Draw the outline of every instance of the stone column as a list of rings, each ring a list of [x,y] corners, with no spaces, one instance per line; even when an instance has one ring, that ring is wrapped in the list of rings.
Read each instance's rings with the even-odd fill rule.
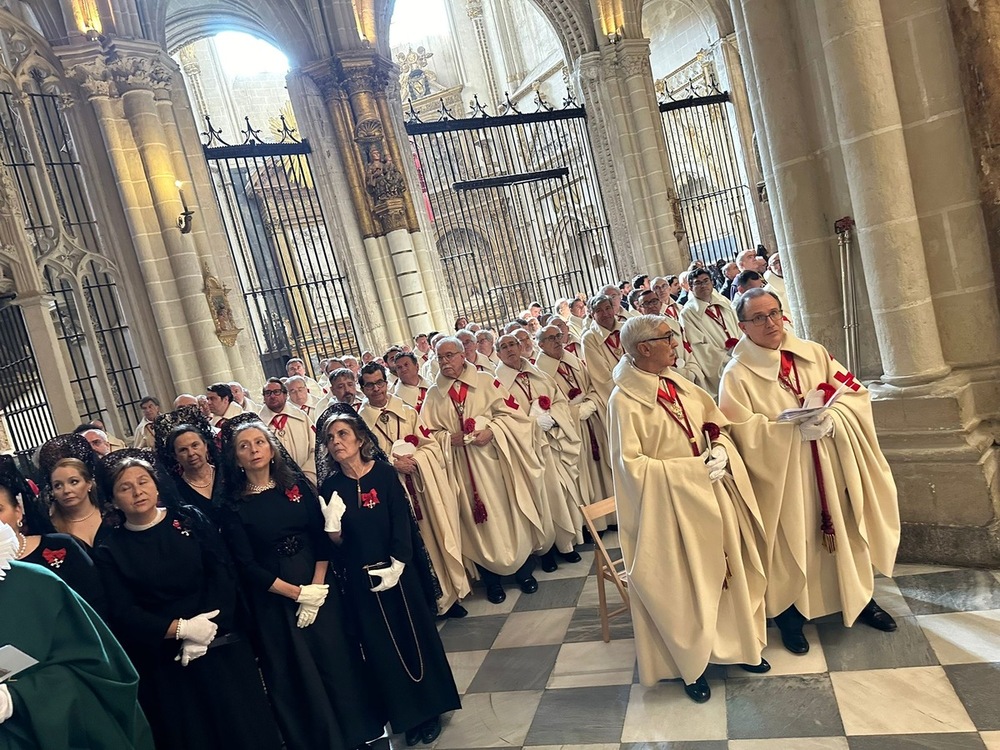
[[[943,356],[929,284],[920,226],[917,216],[898,101],[892,85],[893,75],[879,0],[818,0],[816,5],[842,152],[846,167],[875,326],[887,382],[894,385],[913,385],[941,378],[950,371]]]

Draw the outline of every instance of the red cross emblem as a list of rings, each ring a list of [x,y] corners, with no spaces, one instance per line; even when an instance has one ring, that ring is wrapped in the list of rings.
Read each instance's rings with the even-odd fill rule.
[[[848,372],[835,374],[834,377],[837,381],[845,385],[853,391],[856,392],[860,389],[860,383],[857,382],[854,375],[848,371]]]
[[[419,428],[421,432],[425,438],[429,438],[431,435],[431,430],[427,428],[420,424]]]
[[[513,395],[511,395],[503,401],[508,407],[514,410],[518,410],[519,406],[516,399]]]

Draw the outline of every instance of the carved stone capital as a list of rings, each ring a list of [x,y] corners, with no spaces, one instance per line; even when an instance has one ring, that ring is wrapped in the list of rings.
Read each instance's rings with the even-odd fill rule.
[[[468,0],[466,8],[469,19],[478,20],[483,18],[484,12],[483,4],[482,0]]]
[[[77,82],[83,92],[89,99],[110,97],[115,93],[112,89],[112,85],[106,63],[103,59],[96,59],[90,62],[77,64],[68,68],[67,72],[71,78]]]
[[[628,78],[639,75],[647,75],[652,78],[650,59],[650,51],[648,43],[643,40],[628,40],[618,44],[616,51],[616,64],[624,77]]]
[[[108,63],[107,68],[108,74],[115,85],[119,93],[138,90],[146,90],[159,91],[168,89],[172,79],[172,73],[168,68],[157,60],[141,56],[121,56]]]
[[[407,228],[405,204],[403,199],[401,197],[388,199],[376,205],[374,209],[374,213],[382,228],[383,234],[398,230]]]

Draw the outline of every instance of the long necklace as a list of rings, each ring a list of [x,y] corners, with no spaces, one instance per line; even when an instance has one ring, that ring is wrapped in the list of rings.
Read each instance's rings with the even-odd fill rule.
[[[86,521],[93,517],[97,511],[96,507],[95,509],[91,511],[88,515],[82,518],[78,519],[66,519],[70,523],[81,523]]]

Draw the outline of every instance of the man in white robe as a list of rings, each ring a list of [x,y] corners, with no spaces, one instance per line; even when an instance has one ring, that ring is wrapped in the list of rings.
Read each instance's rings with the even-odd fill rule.
[[[454,335],[462,342],[466,360],[478,370],[492,374],[495,368],[494,363],[487,357],[479,352],[476,336],[476,333],[466,329],[462,329]]]
[[[764,278],[767,288],[778,296],[783,313],[785,329],[794,332],[794,326],[786,288],[780,256],[779,252],[775,252],[768,259],[768,269],[764,274]]]
[[[688,695],[697,702],[707,701],[712,693],[704,674],[708,663],[739,664],[751,672],[767,672],[771,667],[760,657],[765,644],[764,588],[764,527],[744,464],[726,431],[727,421],[710,396],[671,369],[678,341],[669,324],[660,316],[640,316],[624,323],[622,339],[627,355],[615,369],[615,383],[608,414],[621,545],[627,571],[640,682],[652,687],[658,680],[681,677]]]
[[[288,400],[287,387],[277,378],[269,378],[262,391],[265,406],[260,413],[261,420],[270,430],[284,447],[309,481],[316,485],[315,442],[315,427],[311,419],[300,409]]]
[[[153,421],[161,412],[161,406],[159,400],[151,396],[145,396],[140,402],[140,408],[143,414],[143,418],[137,426],[133,435],[131,447],[138,448],[155,449],[155,437],[153,429]]]
[[[583,348],[580,336],[573,332],[569,326],[559,318],[553,318],[549,324],[557,327],[562,335],[561,343],[565,351],[571,354],[578,359],[582,359]],[[537,341],[541,331],[535,336]],[[539,353],[542,351],[539,345]]]
[[[730,359],[732,351],[739,339],[740,331],[735,313],[729,301],[714,291],[711,275],[705,269],[697,268],[689,272],[688,281],[691,291],[687,302],[680,313],[680,320],[694,353],[705,375],[705,388],[714,398],[717,394],[722,371]]]
[[[466,361],[463,343],[455,337],[443,337],[435,347],[441,371],[425,400],[421,418],[446,453],[450,452],[453,477],[458,491],[463,556],[476,567],[486,586],[488,599],[497,605],[506,599],[500,576],[513,574],[525,594],[537,591],[537,582],[532,575],[534,539],[544,528],[532,495],[542,480],[542,470],[532,446],[533,424],[514,398],[493,375],[478,371]]]
[[[720,397],[721,409],[733,423],[732,434],[744,455],[762,508],[769,545],[767,611],[781,630],[783,645],[794,653],[805,653],[810,647],[802,632],[803,621],[841,611],[844,624],[850,626],[857,620],[886,632],[896,629],[895,621],[873,600],[873,567],[891,577],[899,541],[900,527],[895,483],[877,440],[868,391],[819,344],[798,338],[783,328],[782,310],[777,296],[763,288],[747,292],[741,301],[739,326],[745,334],[723,376]],[[840,390],[839,400],[826,411],[799,424],[775,421],[782,411],[800,407],[812,391],[821,403]]]
[[[286,377],[296,376],[300,376],[305,379],[311,395],[318,400],[324,396],[324,391],[322,386],[314,379],[307,374],[304,361],[300,358],[291,358],[286,364]]]
[[[227,383],[216,383],[207,387],[205,396],[210,420],[213,427],[220,428],[230,419],[242,413],[242,409],[234,402],[232,390]]]
[[[674,369],[686,378],[700,387],[704,388],[706,384],[704,373],[700,366],[678,318],[663,313],[664,318],[677,336],[678,345]],[[642,290],[638,296],[636,309],[640,314],[651,315],[661,315],[660,311],[663,307],[656,293],[651,290]]]
[[[345,367],[333,371],[330,374],[329,398],[331,403],[336,402],[349,404],[353,404],[359,400],[359,395],[357,391],[357,385],[354,374],[351,370]]]
[[[534,444],[543,468],[544,481],[539,490],[539,512],[546,527],[552,526],[550,539],[538,540],[539,547],[548,542],[549,546],[540,549],[541,568],[546,572],[554,572],[558,566],[555,558],[556,552],[567,562],[575,563],[581,560],[573,545],[583,543],[582,530],[582,517],[577,508],[585,501],[580,488],[580,436],[577,419],[571,413],[568,401],[551,378],[540,371],[522,355],[523,347],[515,335],[505,334],[498,340],[498,352],[501,359],[495,376],[517,401],[522,410],[535,420]]]
[[[418,414],[421,412],[426,395],[432,384],[421,376],[418,367],[418,358],[416,354],[411,352],[398,355],[395,362],[397,374],[397,380],[392,386],[392,393],[400,398],[405,403],[415,409]]]
[[[587,306],[585,300],[579,297],[570,300],[570,316],[566,323],[571,333],[577,340],[581,337],[583,332],[589,325],[587,318]]]
[[[242,384],[237,381],[233,381],[228,384],[233,393],[233,401],[245,412],[259,413],[261,407],[250,398]]]
[[[494,369],[499,362],[499,357],[496,351],[495,344],[496,343],[493,331],[487,329],[483,329],[476,332],[477,347],[480,355],[485,356],[492,364]]]
[[[593,298],[589,305],[593,321],[591,327],[582,336],[583,354],[598,402],[599,411],[604,414],[613,386],[613,371],[623,353],[620,343],[620,322],[615,316],[612,298],[602,294]]]
[[[295,406],[304,412],[312,424],[315,424],[316,419],[322,414],[325,409],[320,409],[320,404],[312,395],[309,391],[307,384],[304,378],[300,376],[292,376],[286,380],[284,384],[286,388],[288,396],[288,400]]]
[[[606,411],[600,408],[600,400],[593,388],[587,369],[581,360],[566,350],[563,344],[564,335],[556,324],[540,330],[538,339],[541,352],[537,360],[538,369],[552,378],[569,403],[571,412],[578,421],[581,435],[580,465],[581,491],[587,503],[599,502],[613,494],[610,453],[607,440]],[[602,531],[606,526],[606,519],[599,519],[597,528]]]
[[[415,410],[397,397],[388,393],[385,368],[374,362],[363,366],[359,377],[361,390],[365,397],[358,412],[378,439],[397,471],[411,505],[416,522],[442,591],[437,603],[439,615],[455,618],[462,618],[468,613],[458,602],[471,592],[461,553],[459,506],[442,447],[435,441]],[[411,352],[397,357],[397,365],[403,357],[415,357]]]

